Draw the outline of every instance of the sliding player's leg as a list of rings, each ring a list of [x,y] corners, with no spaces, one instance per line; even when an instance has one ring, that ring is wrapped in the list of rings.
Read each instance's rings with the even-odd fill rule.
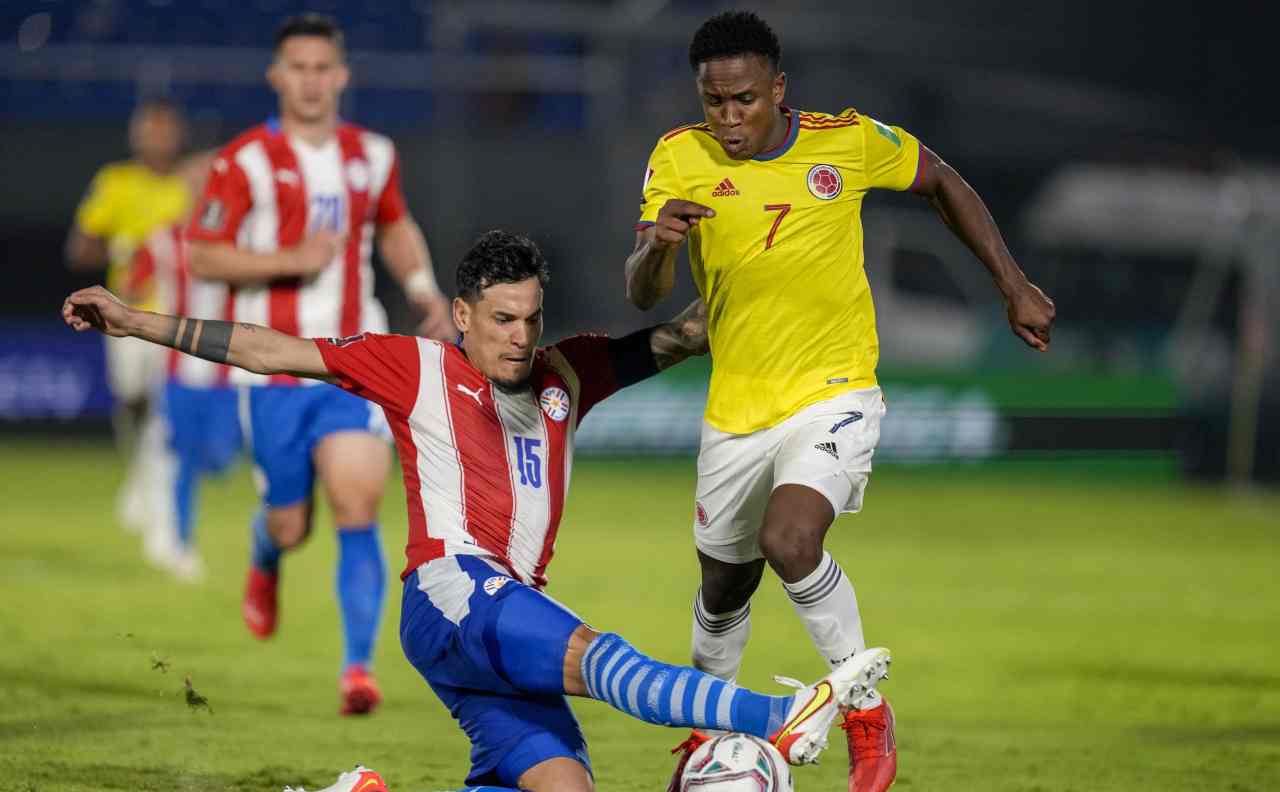
[[[590,779],[590,765],[585,739],[563,692],[563,654],[580,619],[547,598],[537,612],[507,607],[514,591],[525,590],[496,560],[475,556],[450,556],[429,561],[409,574],[403,584],[400,636],[404,654],[429,684],[471,740],[471,768],[465,784],[527,789],[527,774],[551,762],[578,764],[584,777]]]
[[[827,732],[841,704],[855,701],[874,688],[887,662],[887,652],[877,650],[793,696],[768,696],[733,685],[697,669],[670,665],[644,655],[615,633],[600,634],[583,624],[576,615],[540,592],[519,583],[493,561],[461,555],[429,562],[406,578],[401,633],[406,653],[443,699],[455,693],[468,702],[489,701],[496,695],[527,702],[559,702],[565,694],[592,697],[645,722],[663,725],[741,731],[774,741],[792,762],[812,761],[826,744]],[[483,741],[496,739],[480,718],[469,721],[462,702],[449,706],[473,740],[473,765],[481,767]],[[510,784],[516,778],[504,776],[499,782]],[[561,735],[561,747],[572,742]]]

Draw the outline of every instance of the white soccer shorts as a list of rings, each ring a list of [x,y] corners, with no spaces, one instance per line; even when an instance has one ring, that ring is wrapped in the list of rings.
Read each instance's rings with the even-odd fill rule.
[[[108,382],[112,394],[118,401],[131,402],[148,398],[152,390],[158,383],[167,350],[137,338],[104,336]]]
[[[806,408],[773,427],[742,435],[724,433],[703,422],[698,465],[694,527],[696,547],[708,556],[727,563],[740,564],[762,558],[757,537],[772,489],[785,484],[799,484],[818,491],[829,500],[836,514],[859,512],[871,470],[872,455],[879,439],[881,421],[886,409],[880,387],[849,391]]]

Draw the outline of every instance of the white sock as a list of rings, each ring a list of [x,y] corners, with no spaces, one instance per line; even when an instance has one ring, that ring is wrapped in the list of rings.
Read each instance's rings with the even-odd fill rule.
[[[739,671],[750,632],[750,602],[740,608],[725,614],[710,614],[702,603],[701,587],[695,596],[692,632],[692,664],[695,668],[729,682],[734,682]]]
[[[824,551],[821,561],[813,572],[795,583],[782,583],[789,598],[819,652],[831,668],[835,667],[866,648],[856,597],[851,583],[840,567],[828,553]]]

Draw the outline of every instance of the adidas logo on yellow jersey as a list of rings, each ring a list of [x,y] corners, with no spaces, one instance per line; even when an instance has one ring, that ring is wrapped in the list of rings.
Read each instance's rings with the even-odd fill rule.
[[[736,196],[741,195],[739,191],[734,185],[730,179],[726,177],[718,184],[711,194],[712,197],[723,197]]]

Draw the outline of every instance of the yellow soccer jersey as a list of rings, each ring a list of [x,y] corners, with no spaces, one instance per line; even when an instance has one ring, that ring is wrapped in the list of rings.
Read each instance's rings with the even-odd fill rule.
[[[180,221],[188,211],[191,199],[186,181],[178,175],[161,175],[138,163],[122,162],[107,165],[99,170],[76,214],[76,222],[83,233],[107,239],[109,261],[106,286],[118,293],[126,283],[134,252],[152,232]]]
[[[694,281],[708,306],[712,372],[706,420],[720,431],[742,434],[773,426],[807,406],[849,390],[874,386],[879,347],[872,298],[864,270],[860,210],[864,194],[873,187],[907,190],[918,176],[919,142],[909,134],[848,109],[837,115],[784,109],[790,124],[784,144],[747,161],[730,160],[705,123],[672,129],[655,146],[646,173],[639,228],[654,222],[662,206],[671,198],[690,200],[714,208],[716,217],[703,220],[689,235],[689,255]]]

